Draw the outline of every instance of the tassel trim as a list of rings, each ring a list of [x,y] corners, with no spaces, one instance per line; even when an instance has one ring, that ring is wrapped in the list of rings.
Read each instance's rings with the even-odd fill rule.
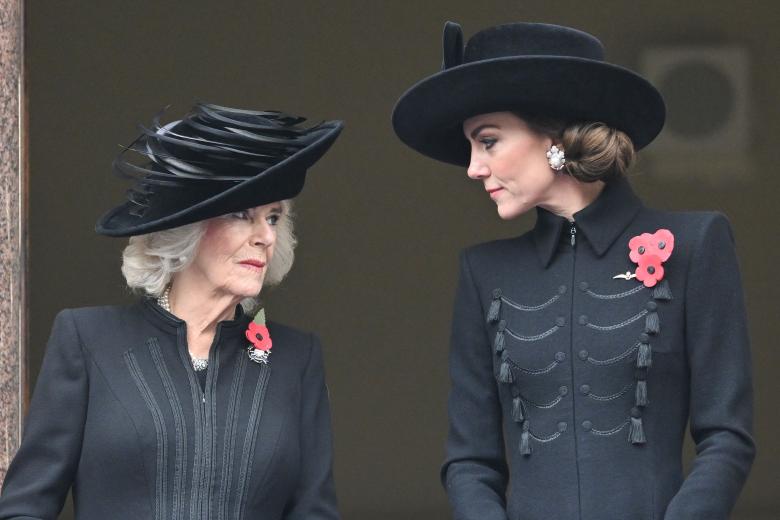
[[[518,422],[523,422],[525,418],[524,405],[521,398],[518,396],[513,399],[512,417],[513,421]]]
[[[523,424],[523,432],[522,430],[520,445],[519,449],[521,455],[526,456],[530,456],[531,454],[529,424],[526,420]]]
[[[496,333],[494,341],[494,347],[496,354],[502,354],[504,350],[505,342],[505,337],[504,332],[506,327],[506,323],[503,319],[499,323],[497,332]]]
[[[636,385],[635,399],[637,407],[644,407],[649,403],[647,391],[647,384],[646,380],[641,380],[637,380]]]
[[[631,421],[629,433],[629,439],[632,444],[637,445],[641,445],[646,443],[647,441],[644,433],[642,420],[641,416],[637,417],[632,416]]]
[[[637,368],[648,368],[652,366],[652,348],[650,344],[645,342],[640,342],[638,350],[637,358],[637,362],[636,364]]]
[[[668,282],[669,281],[664,279],[655,286],[653,290],[653,298],[657,300],[664,301],[668,301],[674,299]]]
[[[660,331],[660,322],[659,317],[657,312],[652,311],[647,313],[646,320],[645,328],[645,332],[649,334],[658,334]]]
[[[503,383],[510,384],[514,381],[512,370],[508,360],[508,357],[505,352],[502,355],[502,361],[500,366],[499,375],[499,381]]]
[[[487,323],[493,323],[498,321],[500,313],[501,301],[502,293],[500,289],[494,289],[492,296],[492,300],[487,316]]]

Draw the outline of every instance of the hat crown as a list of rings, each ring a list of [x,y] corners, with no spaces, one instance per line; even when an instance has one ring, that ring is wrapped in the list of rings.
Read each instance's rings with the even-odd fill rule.
[[[491,27],[475,34],[468,42],[465,49],[463,63],[468,63],[497,58],[525,56],[556,56],[575,57],[600,61],[604,61],[604,48],[600,41],[592,35],[572,28],[550,24],[534,23],[512,23]]]

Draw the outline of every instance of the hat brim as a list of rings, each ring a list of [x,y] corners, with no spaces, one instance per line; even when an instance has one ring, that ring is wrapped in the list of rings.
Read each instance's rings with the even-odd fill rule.
[[[96,223],[96,233],[114,237],[125,237],[139,235],[173,228],[241,210],[295,197],[302,191],[307,170],[322,157],[333,144],[343,128],[343,121],[328,121],[322,124],[325,130],[322,135],[308,146],[258,174],[225,190],[225,181],[203,181],[199,187],[186,189],[159,187],[153,196],[163,198],[166,202],[162,215],[151,210],[139,217],[132,213],[138,206],[128,201],[104,214]]]
[[[497,58],[459,65],[423,79],[404,93],[394,108],[392,122],[395,132],[404,143],[426,156],[455,165],[466,166],[470,159],[470,149],[462,130],[462,123],[468,118],[485,113],[509,111],[560,118],[566,121],[599,121],[625,132],[632,140],[636,149],[641,149],[651,142],[662,129],[665,118],[665,105],[659,92],[646,80],[634,72],[616,65],[583,58],[548,56],[522,56]]]

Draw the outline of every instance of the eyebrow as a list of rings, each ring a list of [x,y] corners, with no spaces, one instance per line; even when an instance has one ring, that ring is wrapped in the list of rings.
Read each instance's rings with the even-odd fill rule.
[[[493,124],[483,124],[474,129],[470,134],[471,139],[476,139],[476,137],[483,129],[488,128],[492,128],[499,129],[501,128],[497,125]]]

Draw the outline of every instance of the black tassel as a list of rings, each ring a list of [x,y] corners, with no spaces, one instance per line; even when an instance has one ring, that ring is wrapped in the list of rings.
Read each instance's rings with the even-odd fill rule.
[[[500,289],[494,289],[492,301],[487,315],[487,322],[490,323],[496,322],[499,319],[501,303],[501,298],[502,294]]]
[[[642,407],[648,404],[647,388],[647,384],[646,380],[638,380],[636,383],[636,396],[635,394],[636,402],[636,406],[640,406]]]
[[[645,328],[645,332],[651,334],[658,334],[660,331],[660,323],[658,313],[654,311],[650,311],[647,315]]]
[[[529,424],[527,420],[523,424],[523,430],[521,435],[520,450],[521,455],[526,456],[531,456]]]
[[[636,445],[645,444],[646,442],[646,438],[643,430],[642,417],[633,417],[632,415],[629,435],[629,439],[632,444]]]
[[[501,364],[500,368],[499,379],[500,382],[510,384],[513,382],[513,376],[510,364],[505,358]]]
[[[499,324],[498,329],[495,336],[494,343],[494,348],[497,355],[503,353],[505,340],[504,333],[506,322],[502,320]]]
[[[637,362],[636,366],[639,368],[648,368],[652,366],[652,349],[650,343],[640,342],[638,352],[637,358]]]
[[[513,399],[512,419],[516,422],[523,422],[524,418],[523,407],[522,399],[518,396]]]
[[[657,300],[662,300],[666,301],[674,299],[672,294],[667,280],[663,280],[656,285],[653,291],[653,298]]]

